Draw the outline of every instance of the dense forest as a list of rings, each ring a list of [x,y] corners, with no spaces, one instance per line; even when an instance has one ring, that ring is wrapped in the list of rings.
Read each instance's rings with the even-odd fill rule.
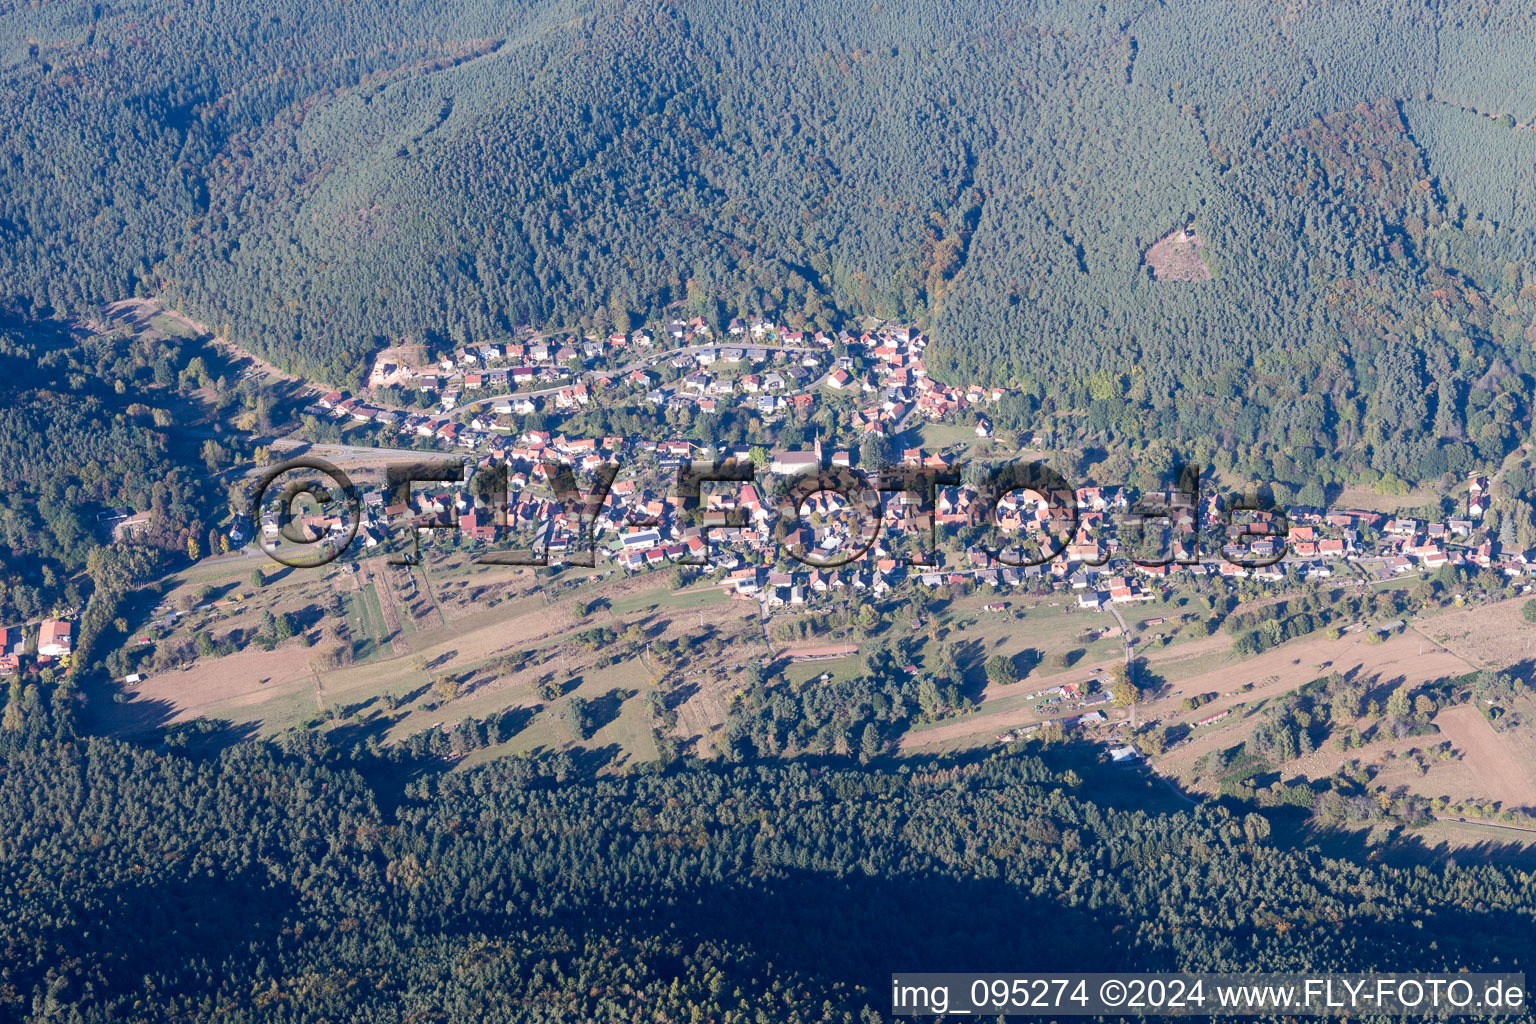
[[[206,363],[175,340],[147,335],[137,340],[67,328],[53,321],[0,321],[0,494],[0,623],[77,609],[92,589],[110,581],[114,589],[144,578],[168,556],[209,550],[206,530],[214,513],[206,475],[193,468],[195,442],[172,428],[183,403],[178,386],[196,387],[198,375],[207,378]],[[132,549],[102,547],[112,536],[114,509],[149,513]]]
[[[619,330],[683,306],[713,319],[764,311],[798,325],[837,326],[863,314],[916,320],[932,330],[937,374],[1015,387],[1009,418],[1044,429],[1084,428],[1112,443],[1157,440],[1233,455],[1235,469],[1335,482],[1364,473],[1420,481],[1499,457],[1529,425],[1535,307],[1536,90],[1526,60],[1536,33],[1529,11],[1512,3],[1382,0],[1364,6],[931,3],[678,4],[557,0],[518,4],[132,2],[17,6],[0,17],[0,141],[9,186],[0,198],[0,268],[10,301],[38,311],[68,310],[135,291],[165,294],[249,349],[337,385],[357,382],[370,351],[399,337],[449,341],[555,324]],[[1201,235],[1210,281],[1156,281],[1145,260],[1152,242],[1189,224]]]
[[[0,1016],[33,1021],[630,1021],[865,1021],[889,1019],[886,987],[892,970],[1458,969],[1519,970],[1531,960],[1533,897],[1529,872],[1489,866],[1393,867],[1325,856],[1278,840],[1266,816],[1207,805],[1171,814],[1111,808],[1096,782],[1013,749],[978,763],[851,767],[849,761],[704,766],[593,780],[569,757],[513,759],[458,773],[313,733],[192,752],[71,736],[67,695],[31,698],[24,723],[0,735]]]

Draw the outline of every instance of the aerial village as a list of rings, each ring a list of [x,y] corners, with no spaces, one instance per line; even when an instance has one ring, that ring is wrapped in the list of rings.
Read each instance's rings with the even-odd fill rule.
[[[423,454],[464,459],[465,482],[413,485],[409,504],[391,504],[381,486],[364,492],[359,524],[333,509],[301,516],[312,540],[351,546],[353,558],[395,550],[404,537],[455,534],[474,551],[522,550],[552,564],[585,558],[584,524],[598,563],[629,574],[674,566],[713,577],[737,599],[760,603],[764,613],[797,610],[849,588],[878,599],[904,584],[935,588],[959,585],[1063,593],[1079,609],[1092,610],[1165,598],[1181,585],[1199,579],[1285,585],[1346,574],[1360,583],[1452,568],[1495,572],[1512,579],[1536,573],[1525,552],[1505,550],[1480,528],[1491,497],[1486,477],[1467,480],[1463,513],[1436,522],[1356,509],[1295,507],[1240,516],[1225,511],[1217,495],[1138,495],[1126,487],[1084,486],[1053,507],[1026,491],[1002,495],[993,508],[972,485],[936,486],[928,496],[898,489],[882,492],[879,526],[871,532],[837,490],[811,493],[796,514],[782,505],[783,482],[822,468],[861,470],[878,489],[878,467],[861,465],[860,449],[814,443],[797,451],[661,437],[579,437],[521,425],[533,412],[567,413],[615,399],[711,414],[731,403],[760,415],[765,426],[826,400],[845,402],[856,440],[897,438],[918,424],[964,421],[979,444],[991,435],[987,407],[1005,394],[1001,388],[951,387],[929,377],[922,356],[928,340],[911,326],[885,326],[862,333],[808,334],[760,319],[731,321],[722,339],[702,320],[672,321],[664,331],[468,346],[426,368],[408,368],[382,358],[373,370],[370,392],[399,388],[439,396],[434,410],[385,407],[336,392],[315,395],[305,413],[358,428],[384,427],[373,443],[408,437]],[[0,675],[14,674],[23,656],[68,667],[71,624],[63,617],[0,631]],[[622,468],[590,523],[571,522],[545,479],[548,462],[572,465],[583,490],[605,462]],[[700,509],[690,512],[676,494],[679,466],[729,459],[753,465],[753,481],[705,484]],[[900,470],[952,471],[964,466],[970,446],[961,440],[940,451],[889,449]],[[279,523],[270,508],[259,524],[237,523],[229,536],[236,546],[277,536]],[[464,485],[474,473],[505,473],[505,507]]]
[[[382,410],[335,392],[318,398],[309,413],[362,423],[395,416],[399,435],[428,439],[429,451],[466,458],[467,472],[505,471],[507,503],[501,510],[463,486],[416,484],[409,504],[390,505],[382,489],[368,491],[353,545],[366,552],[391,543],[405,522],[420,530],[451,529],[488,551],[517,547],[556,563],[571,559],[581,533],[547,487],[545,463],[570,464],[582,482],[606,462],[622,469],[589,528],[597,560],[629,573],[680,565],[716,574],[734,595],[771,611],[813,604],[819,596],[850,588],[878,597],[906,581],[931,588],[956,584],[1066,592],[1083,610],[1153,600],[1185,581],[1202,578],[1276,584],[1328,578],[1341,570],[1364,582],[1453,567],[1521,577],[1534,571],[1524,552],[1506,551],[1480,528],[1489,500],[1488,479],[1475,475],[1466,484],[1464,513],[1438,521],[1397,517],[1367,510],[1299,507],[1255,513],[1227,513],[1217,495],[1135,495],[1129,487],[1087,486],[1072,493],[1073,516],[1024,491],[1002,495],[994,510],[971,485],[936,486],[930,496],[887,490],[872,544],[848,505],[849,496],[830,489],[809,495],[797,516],[776,497],[785,480],[825,467],[861,469],[878,487],[878,467],[860,465],[859,450],[823,446],[773,451],[747,444],[714,446],[663,437],[582,437],[519,426],[519,418],[546,407],[565,412],[628,394],[654,406],[716,412],[729,402],[770,417],[844,395],[856,399],[849,421],[861,437],[895,438],[916,422],[944,422],[964,414],[979,442],[991,433],[986,407],[1003,396],[1003,389],[959,388],[933,381],[922,362],[927,339],[911,326],[886,326],[860,334],[803,333],[760,318],[731,321],[722,340],[701,320],[671,322],[659,342],[651,332],[467,347],[429,369],[411,370],[386,361],[375,367],[374,382],[440,393],[440,407],[432,413]],[[686,511],[675,492],[679,465],[730,459],[753,463],[753,481],[707,484],[700,514]],[[953,470],[964,464],[968,446],[962,441],[936,453],[916,447],[893,453],[902,469]],[[316,513],[304,519],[313,535],[352,533],[344,515]],[[271,538],[279,526],[270,511],[259,529]],[[1034,556],[1020,557],[1019,539],[1032,536]],[[582,371],[597,358],[619,369]],[[960,542],[980,524],[986,528],[978,541]],[[501,396],[504,387],[525,385],[531,389]],[[822,557],[792,558],[791,550]]]

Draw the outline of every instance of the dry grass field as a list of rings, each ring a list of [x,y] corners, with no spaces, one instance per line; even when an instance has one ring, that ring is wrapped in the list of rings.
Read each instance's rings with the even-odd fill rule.
[[[1475,667],[1448,650],[1442,650],[1414,633],[1400,634],[1381,645],[1366,644],[1357,633],[1332,642],[1321,635],[1295,640],[1241,662],[1232,659],[1230,637],[1220,634],[1145,653],[1148,670],[1166,682],[1166,690],[1138,708],[1139,721],[1172,723],[1199,719],[1226,708],[1237,712],[1219,725],[1198,731],[1194,741],[1166,756],[1159,765],[1166,773],[1178,774],[1207,750],[1240,742],[1253,724],[1242,719],[1241,710],[1336,671],[1371,687],[1393,688],[1404,682],[1419,683],[1461,675]],[[1086,659],[1069,670],[1033,673],[1024,685],[986,687],[980,708],[963,718],[908,733],[902,747],[912,749],[955,749],[993,742],[998,734],[1042,719],[1033,710],[1035,692],[1069,681],[1085,679],[1097,668],[1106,672],[1119,660],[1112,644],[1104,657]],[[1184,696],[1213,692],[1221,696],[1195,712],[1183,712],[1178,705]]]
[[[1196,721],[1224,709],[1233,713],[1213,726],[1197,728],[1192,740],[1157,761],[1161,773],[1182,776],[1203,753],[1243,742],[1255,723],[1243,713],[1270,698],[1293,690],[1312,680],[1336,672],[1372,690],[1384,693],[1403,684],[1416,685],[1463,675],[1474,667],[1450,651],[1438,648],[1411,632],[1397,634],[1381,644],[1368,644],[1355,633],[1333,641],[1308,637],[1279,646],[1254,658],[1184,680],[1165,703],[1170,710],[1159,714],[1159,704],[1148,711],[1167,723]],[[1192,713],[1180,710],[1175,702],[1182,696],[1215,691],[1221,696]],[[1251,690],[1241,691],[1242,686],[1252,683]]]
[[[1352,762],[1373,769],[1372,784],[1390,792],[1411,793],[1431,799],[1492,804],[1503,810],[1536,807],[1536,730],[1525,724],[1497,731],[1474,705],[1458,705],[1442,709],[1431,721],[1438,731],[1433,734],[1377,740],[1349,750],[1340,750],[1331,744],[1280,768],[1283,781],[1324,779]],[[1536,703],[1522,698],[1514,707],[1527,722],[1536,710]],[[1449,746],[1449,757],[1438,756],[1437,748]]]
[[[1471,779],[1462,779],[1457,793],[1445,785],[1447,773],[1433,768],[1430,774],[1441,774],[1435,785],[1415,789],[1420,792],[1436,795],[1443,793],[1455,799],[1484,799],[1493,801],[1506,808],[1536,807],[1536,774],[1531,757],[1529,729],[1498,733],[1476,707],[1463,705],[1446,709],[1436,716],[1435,723],[1463,759],[1462,765]]]
[[[1350,486],[1343,489],[1333,505],[1339,508],[1394,513],[1400,510],[1418,508],[1438,501],[1440,495],[1432,490],[1412,490],[1403,494],[1386,494],[1369,487],[1359,486]]]
[[[1522,619],[1521,611],[1528,598],[1520,597],[1487,605],[1453,611],[1424,619],[1416,627],[1420,633],[1459,655],[1475,667],[1503,668],[1536,657],[1536,627]]]
[[[161,641],[254,630],[263,613],[327,611],[306,629],[313,638],[341,623],[356,655],[355,663],[325,668],[317,659],[329,641],[306,647],[294,638],[267,652],[255,647],[147,676],[119,709],[121,731],[207,716],[267,735],[295,727],[366,727],[386,742],[511,710],[525,715],[512,739],[473,753],[465,762],[574,745],[605,750],[614,768],[656,756],[646,695],[663,680],[678,720],[671,736],[699,755],[708,757],[742,682],[742,667],[770,651],[756,603],[729,600],[723,588],[706,584],[672,590],[672,574],[569,570],[551,576],[523,568],[475,566],[466,555],[428,544],[426,570],[391,568],[380,557],[319,572],[276,569],[259,559],[232,558],[201,563],[174,577],[155,615]],[[1249,735],[1265,702],[1336,671],[1382,697],[1397,685],[1433,682],[1528,658],[1530,627],[1520,618],[1522,599],[1436,613],[1378,645],[1355,633],[1333,641],[1317,633],[1238,662],[1224,633],[1194,639],[1180,624],[1184,613],[1200,614],[1199,602],[1176,600],[1123,611],[1154,689],[1137,709],[1138,722],[1192,726],[1192,739],[1158,760],[1158,771],[1193,784],[1193,765],[1208,751],[1238,745]],[[952,599],[934,614],[892,618],[885,633],[913,630],[917,672],[934,656],[934,644],[955,645],[979,705],[964,717],[912,729],[899,743],[905,753],[932,754],[985,746],[1019,725],[1082,713],[1081,707],[1036,711],[1040,690],[1107,674],[1125,655],[1113,616],[1081,611],[1060,596],[1006,595],[997,611],[998,595],[980,591]],[[1372,764],[1380,783],[1431,797],[1490,800],[1504,807],[1536,805],[1536,729],[1523,725],[1497,732],[1472,707],[1444,709],[1435,721],[1442,735],[1374,741],[1346,753],[1329,745],[1281,768],[1283,777],[1321,779],[1351,761]],[[862,669],[859,654],[788,665],[786,685],[813,686],[824,672],[841,679]],[[616,664],[577,638],[599,625],[619,633],[638,628],[647,640]],[[989,656],[1028,654],[1020,683],[990,683],[979,668]],[[575,696],[600,709],[593,735],[578,744],[562,714]],[[650,645],[672,640],[709,653],[673,665],[646,654]],[[771,644],[779,652],[860,643],[845,633]],[[1427,761],[1415,752],[1448,740],[1455,755]],[[1179,707],[1183,697],[1211,693],[1219,696],[1193,713]],[[1218,724],[1198,727],[1196,721],[1222,709],[1233,712]],[[1129,714],[1103,704],[1112,726]],[[265,573],[261,587],[249,581],[258,565]]]
[[[601,723],[587,745],[619,747],[625,757],[654,757],[649,718],[637,698],[670,670],[640,658],[600,667],[603,654],[572,642],[573,637],[600,625],[617,633],[637,625],[651,642],[711,636],[728,637],[727,655],[670,668],[721,721],[725,704],[711,693],[729,682],[727,661],[740,660],[743,651],[764,652],[755,604],[728,601],[720,589],[670,590],[665,573],[634,577],[574,576],[558,599],[549,597],[550,584],[526,570],[444,564],[443,572],[391,569],[378,558],[352,570],[336,567],[323,575],[297,570],[278,573],[259,590],[247,583],[253,560],[173,581],[170,600],[211,585],[221,592],[243,589],[239,611],[210,610],[187,615],[172,635],[190,639],[197,627],[222,635],[232,628],[254,626],[263,610],[293,610],[338,596],[353,646],[367,655],[336,668],[318,665],[326,641],[307,648],[294,638],[267,652],[254,647],[226,656],[200,658],[184,668],[154,673],[129,689],[117,726],[130,731],[150,722],[180,722],[204,716],[271,733],[317,721],[337,723],[375,716],[388,707],[385,738],[393,739],[514,708],[540,708],[531,724],[501,752],[560,747],[572,739],[558,714],[572,695],[618,709]],[[573,681],[552,704],[538,696],[538,683],[552,678]],[[444,675],[457,680],[457,694],[444,700],[432,687]],[[508,656],[522,655],[521,671],[508,669]],[[310,635],[336,624],[328,616]],[[585,617],[576,615],[577,602],[590,606]]]

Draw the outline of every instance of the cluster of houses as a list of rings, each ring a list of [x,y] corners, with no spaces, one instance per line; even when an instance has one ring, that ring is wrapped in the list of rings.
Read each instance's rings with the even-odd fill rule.
[[[370,376],[371,387],[395,386],[413,390],[433,391],[474,389],[558,378],[561,369],[577,368],[613,354],[646,353],[657,347],[654,336],[644,329],[631,334],[615,333],[605,339],[590,335],[580,338],[568,336],[562,339],[536,338],[524,344],[488,343],[464,346],[431,367],[416,369],[385,360],[376,361]],[[678,321],[679,337],[709,335],[711,329],[700,319],[684,326]]]
[[[489,343],[464,347],[428,369],[413,369],[381,358],[369,378],[374,387],[393,385],[438,396],[434,411],[388,407],[337,391],[318,396],[304,411],[317,417],[384,426],[403,436],[430,439],[436,447],[486,451],[519,428],[515,418],[541,411],[576,412],[616,389],[634,389],[656,408],[683,408],[699,413],[718,413],[731,406],[770,416],[814,407],[818,390],[858,396],[851,424],[862,433],[898,433],[915,414],[937,420],[1002,397],[999,388],[952,388],[929,378],[921,357],[928,340],[910,326],[888,326],[875,331],[803,332],[760,318],[732,320],[720,340],[703,320],[673,321],[663,330],[661,342],[648,330],[582,338],[536,339],[525,344]],[[987,437],[991,425],[982,418],[976,432]]]
[[[974,386],[962,391],[929,378],[922,356],[928,339],[909,326],[890,326],[857,334],[844,329],[834,334],[785,331],[761,319],[748,325],[733,320],[729,333],[764,334],[781,344],[779,348],[721,346],[680,354],[670,364],[685,374],[678,389],[654,388],[647,396],[656,406],[689,407],[705,412],[718,412],[722,402],[735,401],[768,416],[791,407],[808,409],[814,405],[816,388],[857,397],[850,423],[863,434],[898,434],[913,414],[939,421],[963,409],[1001,398],[1003,389]],[[773,355],[794,354],[788,365],[759,373],[758,367]],[[983,438],[990,433],[990,424],[983,418],[976,431]]]
[[[392,386],[436,395],[442,414],[455,410],[467,392],[508,392],[530,385],[545,385],[559,410],[574,410],[591,402],[591,388],[611,385],[612,377],[600,375],[589,384],[573,378],[592,362],[633,353],[638,359],[656,348],[656,339],[646,330],[631,333],[616,333],[605,339],[593,336],[556,339],[536,338],[524,344],[488,343],[466,346],[427,368],[413,368],[383,359],[375,363],[370,376],[370,388]],[[530,414],[540,407],[534,395],[510,396],[492,403],[492,411],[461,432],[461,426],[444,415],[425,415],[410,409],[387,408],[335,391],[320,396],[305,410],[313,415],[392,426],[405,435],[433,438],[450,446],[473,448],[484,433],[504,425],[494,418]],[[711,329],[699,320],[675,325],[678,337],[707,336]]]
[[[1486,480],[1471,479],[1466,516],[1435,523],[1392,518],[1374,512],[1297,507],[1287,510],[1288,534],[1279,538],[1272,514],[1228,515],[1214,495],[1181,506],[1177,494],[1143,495],[1135,508],[1124,488],[1084,487],[1073,492],[1074,511],[1017,493],[1004,497],[993,513],[1004,546],[1033,537],[1032,552],[1060,552],[1040,566],[971,549],[924,566],[909,555],[933,533],[976,523],[983,499],[972,487],[940,487],[931,503],[906,491],[886,493],[881,530],[859,560],[839,569],[786,571],[785,549],[834,552],[848,548],[860,518],[833,492],[817,494],[787,529],[760,484],[712,489],[700,519],[676,514],[669,476],[684,458],[750,458],[749,448],[701,451],[692,441],[617,438],[581,439],[518,428],[516,417],[537,411],[545,399],[565,412],[586,408],[611,387],[632,387],[656,405],[714,412],[730,401],[767,414],[814,403],[819,390],[860,396],[850,420],[860,433],[898,434],[912,415],[940,419],[999,400],[1001,389],[949,387],[928,377],[922,358],[928,340],[911,327],[891,326],[859,333],[796,332],[762,317],[732,320],[721,337],[702,319],[672,321],[655,336],[650,331],[465,347],[424,372],[383,363],[374,369],[377,380],[442,392],[443,415],[378,409],[336,392],[319,398],[312,410],[340,417],[393,421],[401,432],[476,455],[481,466],[506,466],[510,499],[505,510],[472,501],[456,488],[419,489],[410,507],[390,507],[375,493],[356,542],[367,549],[381,545],[391,522],[407,517],[424,526],[454,526],[474,541],[493,544],[511,537],[558,560],[581,533],[546,495],[545,461],[565,462],[585,471],[614,460],[626,468],[591,525],[601,555],[628,572],[677,563],[724,568],[734,593],[775,607],[801,605],[820,592],[851,586],[880,593],[909,576],[924,585],[1033,586],[1072,591],[1083,609],[1150,600],[1179,576],[1281,581],[1290,573],[1323,579],[1345,560],[1378,577],[1465,563],[1524,575],[1525,555],[1503,552],[1477,529],[1488,500]],[[819,438],[812,450],[774,452],[766,468],[779,477],[854,463],[851,451],[823,452]],[[474,416],[449,417],[462,393],[535,382],[552,387],[478,402]],[[903,467],[947,468],[944,458],[914,448],[901,454]],[[337,518],[313,517],[312,531],[336,534],[346,526]],[[574,376],[593,361],[625,362],[631,365]],[[1222,539],[1221,558],[1198,539]],[[980,417],[976,433],[986,437],[991,425]],[[1145,564],[1168,552],[1170,564]],[[1149,504],[1164,511],[1143,516]]]
[[[42,621],[38,628],[35,650],[35,662],[39,667],[55,662],[67,668],[72,652],[72,624],[69,620],[49,618]],[[13,675],[19,672],[22,659],[26,655],[25,626],[20,626],[0,627],[0,676]]]
[[[975,523],[983,512],[983,497],[970,486],[937,487],[931,502],[909,492],[887,492],[873,541],[867,540],[871,523],[834,490],[812,494],[795,517],[777,506],[770,480],[710,485],[696,514],[678,508],[675,471],[684,460],[752,459],[747,446],[704,449],[685,439],[577,438],[536,430],[503,439],[477,463],[506,473],[508,504],[499,510],[456,484],[415,485],[410,505],[389,506],[382,492],[369,493],[356,543],[365,551],[382,545],[392,524],[410,520],[420,527],[454,528],[475,543],[544,552],[553,562],[567,558],[586,524],[598,558],[631,573],[678,563],[720,570],[731,594],[775,608],[805,605],[819,595],[850,588],[879,596],[908,579],[927,587],[963,585],[1063,590],[1085,609],[1153,600],[1178,580],[1208,576],[1278,582],[1291,573],[1304,578],[1327,577],[1346,560],[1378,579],[1408,571],[1469,564],[1522,576],[1529,570],[1523,553],[1502,554],[1477,528],[1487,502],[1485,481],[1473,479],[1467,517],[1428,523],[1365,511],[1290,508],[1286,536],[1278,537],[1273,513],[1227,514],[1214,495],[1181,506],[1176,495],[1144,495],[1134,504],[1125,488],[1084,487],[1070,493],[1076,508],[1054,507],[1021,492],[1005,495],[994,510],[998,539],[957,553],[938,542],[932,558],[920,557],[935,536]],[[571,522],[548,488],[546,463],[568,464],[579,470],[578,480],[609,461],[624,467],[589,524]],[[823,450],[819,437],[809,451],[776,451],[761,468],[781,479],[827,466],[852,467],[851,452]],[[788,557],[787,552],[834,554],[863,550],[849,565],[816,569]],[[1173,556],[1166,564],[1145,564],[1148,523],[1167,528],[1157,549]],[[917,448],[902,452],[902,467],[949,468],[943,458]],[[316,515],[304,521],[314,534],[338,534],[348,526],[340,516]],[[1041,542],[1030,554],[1060,552],[1040,565],[1017,565],[1026,535]],[[1221,554],[1199,544],[1199,537],[1224,540]],[[261,526],[270,537],[278,527],[270,516]],[[1146,518],[1150,506],[1164,514]]]
[[[1498,542],[1481,531],[1480,524],[1489,502],[1486,479],[1471,477],[1466,515],[1439,521],[1396,518],[1374,511],[1293,507],[1286,510],[1283,538],[1274,513],[1260,512],[1229,516],[1214,495],[1208,496],[1197,513],[1187,509],[1172,521],[1176,530],[1198,524],[1199,535],[1224,539],[1220,558],[1201,557],[1197,562],[1178,557],[1169,565],[1141,565],[1124,557],[1117,538],[1104,539],[1090,535],[1103,520],[1094,521],[1079,491],[1080,523],[1089,527],[1064,552],[1066,565],[1078,560],[1085,569],[1073,578],[1073,587],[1094,589],[1078,599],[1084,608],[1146,599],[1135,577],[1162,581],[1179,574],[1279,582],[1292,572],[1304,578],[1328,578],[1340,563],[1354,564],[1363,576],[1379,580],[1414,572],[1431,571],[1446,565],[1496,570],[1512,577],[1536,575],[1536,566],[1523,551],[1501,552]],[[1106,565],[1115,559],[1128,573],[1095,577],[1091,567]],[[1126,498],[1121,491],[1111,497],[1112,504],[1125,509]],[[1183,554],[1194,550],[1193,544],[1181,545],[1176,539],[1174,550]]]

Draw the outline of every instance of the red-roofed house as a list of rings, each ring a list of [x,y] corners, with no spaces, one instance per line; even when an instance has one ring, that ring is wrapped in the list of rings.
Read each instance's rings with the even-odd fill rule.
[[[47,619],[41,625],[37,650],[39,655],[50,657],[61,657],[70,653],[71,647],[72,624],[64,620]]]

